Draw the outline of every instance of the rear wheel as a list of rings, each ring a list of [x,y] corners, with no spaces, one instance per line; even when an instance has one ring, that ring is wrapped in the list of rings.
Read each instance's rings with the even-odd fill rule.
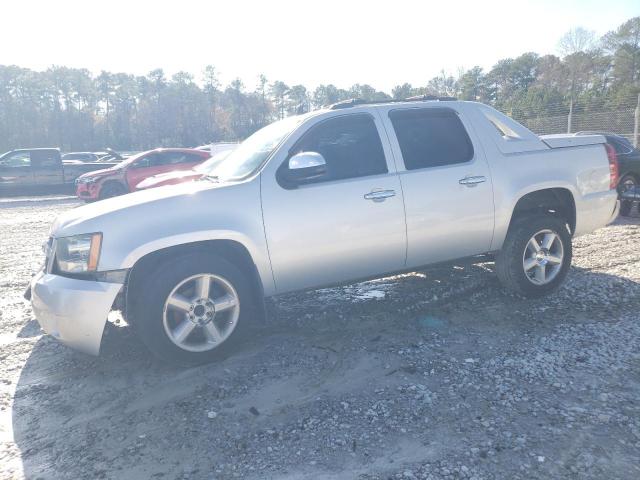
[[[116,182],[109,182],[102,186],[100,190],[99,199],[103,199],[110,198],[122,195],[128,193],[127,189],[121,184]]]
[[[496,270],[500,281],[505,288],[529,297],[537,297],[542,296],[556,289],[562,282],[566,276],[570,267],[572,256],[571,238],[565,222],[556,216],[545,214],[526,217],[516,220],[509,230],[502,249],[496,256]]]
[[[623,193],[623,192],[635,187],[639,184],[638,183],[634,175],[628,174],[627,174],[619,181],[618,188],[619,193]]]
[[[633,203],[631,201],[627,200],[622,200],[620,204],[620,210],[619,212],[620,216],[626,217],[630,216],[632,208]]]
[[[631,174],[626,174],[620,181],[618,185],[618,190],[619,194],[638,186],[638,183],[635,176]],[[621,200],[620,207],[620,215],[624,217],[630,216],[633,204],[633,202],[628,200]]]
[[[139,297],[134,305],[135,328],[145,344],[158,358],[183,364],[197,364],[224,357],[243,336],[251,320],[253,299],[251,287],[244,274],[234,265],[219,257],[203,254],[186,254],[164,264],[151,273],[138,292]]]

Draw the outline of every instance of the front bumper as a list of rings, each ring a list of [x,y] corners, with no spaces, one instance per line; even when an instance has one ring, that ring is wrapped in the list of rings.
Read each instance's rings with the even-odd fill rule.
[[[32,307],[38,322],[44,331],[70,347],[89,354],[98,355],[102,337],[108,314],[123,284],[74,279],[46,273],[42,271],[32,279],[30,286]]]

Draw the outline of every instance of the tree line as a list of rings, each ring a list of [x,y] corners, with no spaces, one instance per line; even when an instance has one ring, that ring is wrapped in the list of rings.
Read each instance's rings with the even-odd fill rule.
[[[640,17],[634,17],[600,38],[582,28],[571,29],[559,41],[559,56],[527,52],[517,57],[499,60],[488,72],[477,66],[453,75],[443,72],[420,87],[405,82],[386,93],[368,84],[355,84],[345,90],[328,83],[309,91],[304,85],[291,85],[259,75],[255,86],[246,86],[239,78],[222,87],[216,67],[208,65],[198,79],[188,72],[178,72],[169,78],[161,68],[143,76],[105,72],[93,76],[88,70],[54,66],[44,71],[0,65],[0,152],[19,147],[57,146],[65,150],[99,150],[108,147],[123,150],[141,150],[162,146],[194,146],[208,142],[241,140],[274,120],[352,98],[370,100],[401,99],[417,95],[453,96],[461,99],[481,101],[517,118],[542,114],[559,115],[593,110],[613,109],[635,103],[640,90]]]

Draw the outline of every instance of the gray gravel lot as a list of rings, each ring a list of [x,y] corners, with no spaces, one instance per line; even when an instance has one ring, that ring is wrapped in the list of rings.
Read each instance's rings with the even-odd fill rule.
[[[561,290],[549,298],[533,301],[509,295],[500,290],[490,263],[439,267],[420,272],[351,286],[282,296],[269,303],[269,317],[256,338],[224,361],[187,370],[155,362],[115,314],[105,334],[102,356],[95,358],[73,352],[42,333],[21,293],[42,260],[40,246],[55,215],[78,204],[70,198],[0,200],[0,478],[327,479],[431,479],[640,478],[640,219],[624,220],[575,241],[574,266]]]

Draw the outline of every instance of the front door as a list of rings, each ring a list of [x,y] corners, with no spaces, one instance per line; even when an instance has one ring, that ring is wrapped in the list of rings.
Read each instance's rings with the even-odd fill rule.
[[[293,187],[282,183],[272,171],[262,173],[262,200],[265,231],[277,291],[282,292],[322,286],[364,278],[404,268],[406,248],[405,221],[401,187],[387,146],[383,146],[379,132],[381,127],[373,116],[366,114],[349,114],[323,120],[311,127],[291,149],[279,170],[288,167],[288,160],[292,155],[302,152],[317,152],[323,156],[327,165],[327,173],[309,183]]]
[[[9,153],[0,159],[0,187],[16,187],[34,184],[34,178],[31,166],[30,151],[17,151]]]

